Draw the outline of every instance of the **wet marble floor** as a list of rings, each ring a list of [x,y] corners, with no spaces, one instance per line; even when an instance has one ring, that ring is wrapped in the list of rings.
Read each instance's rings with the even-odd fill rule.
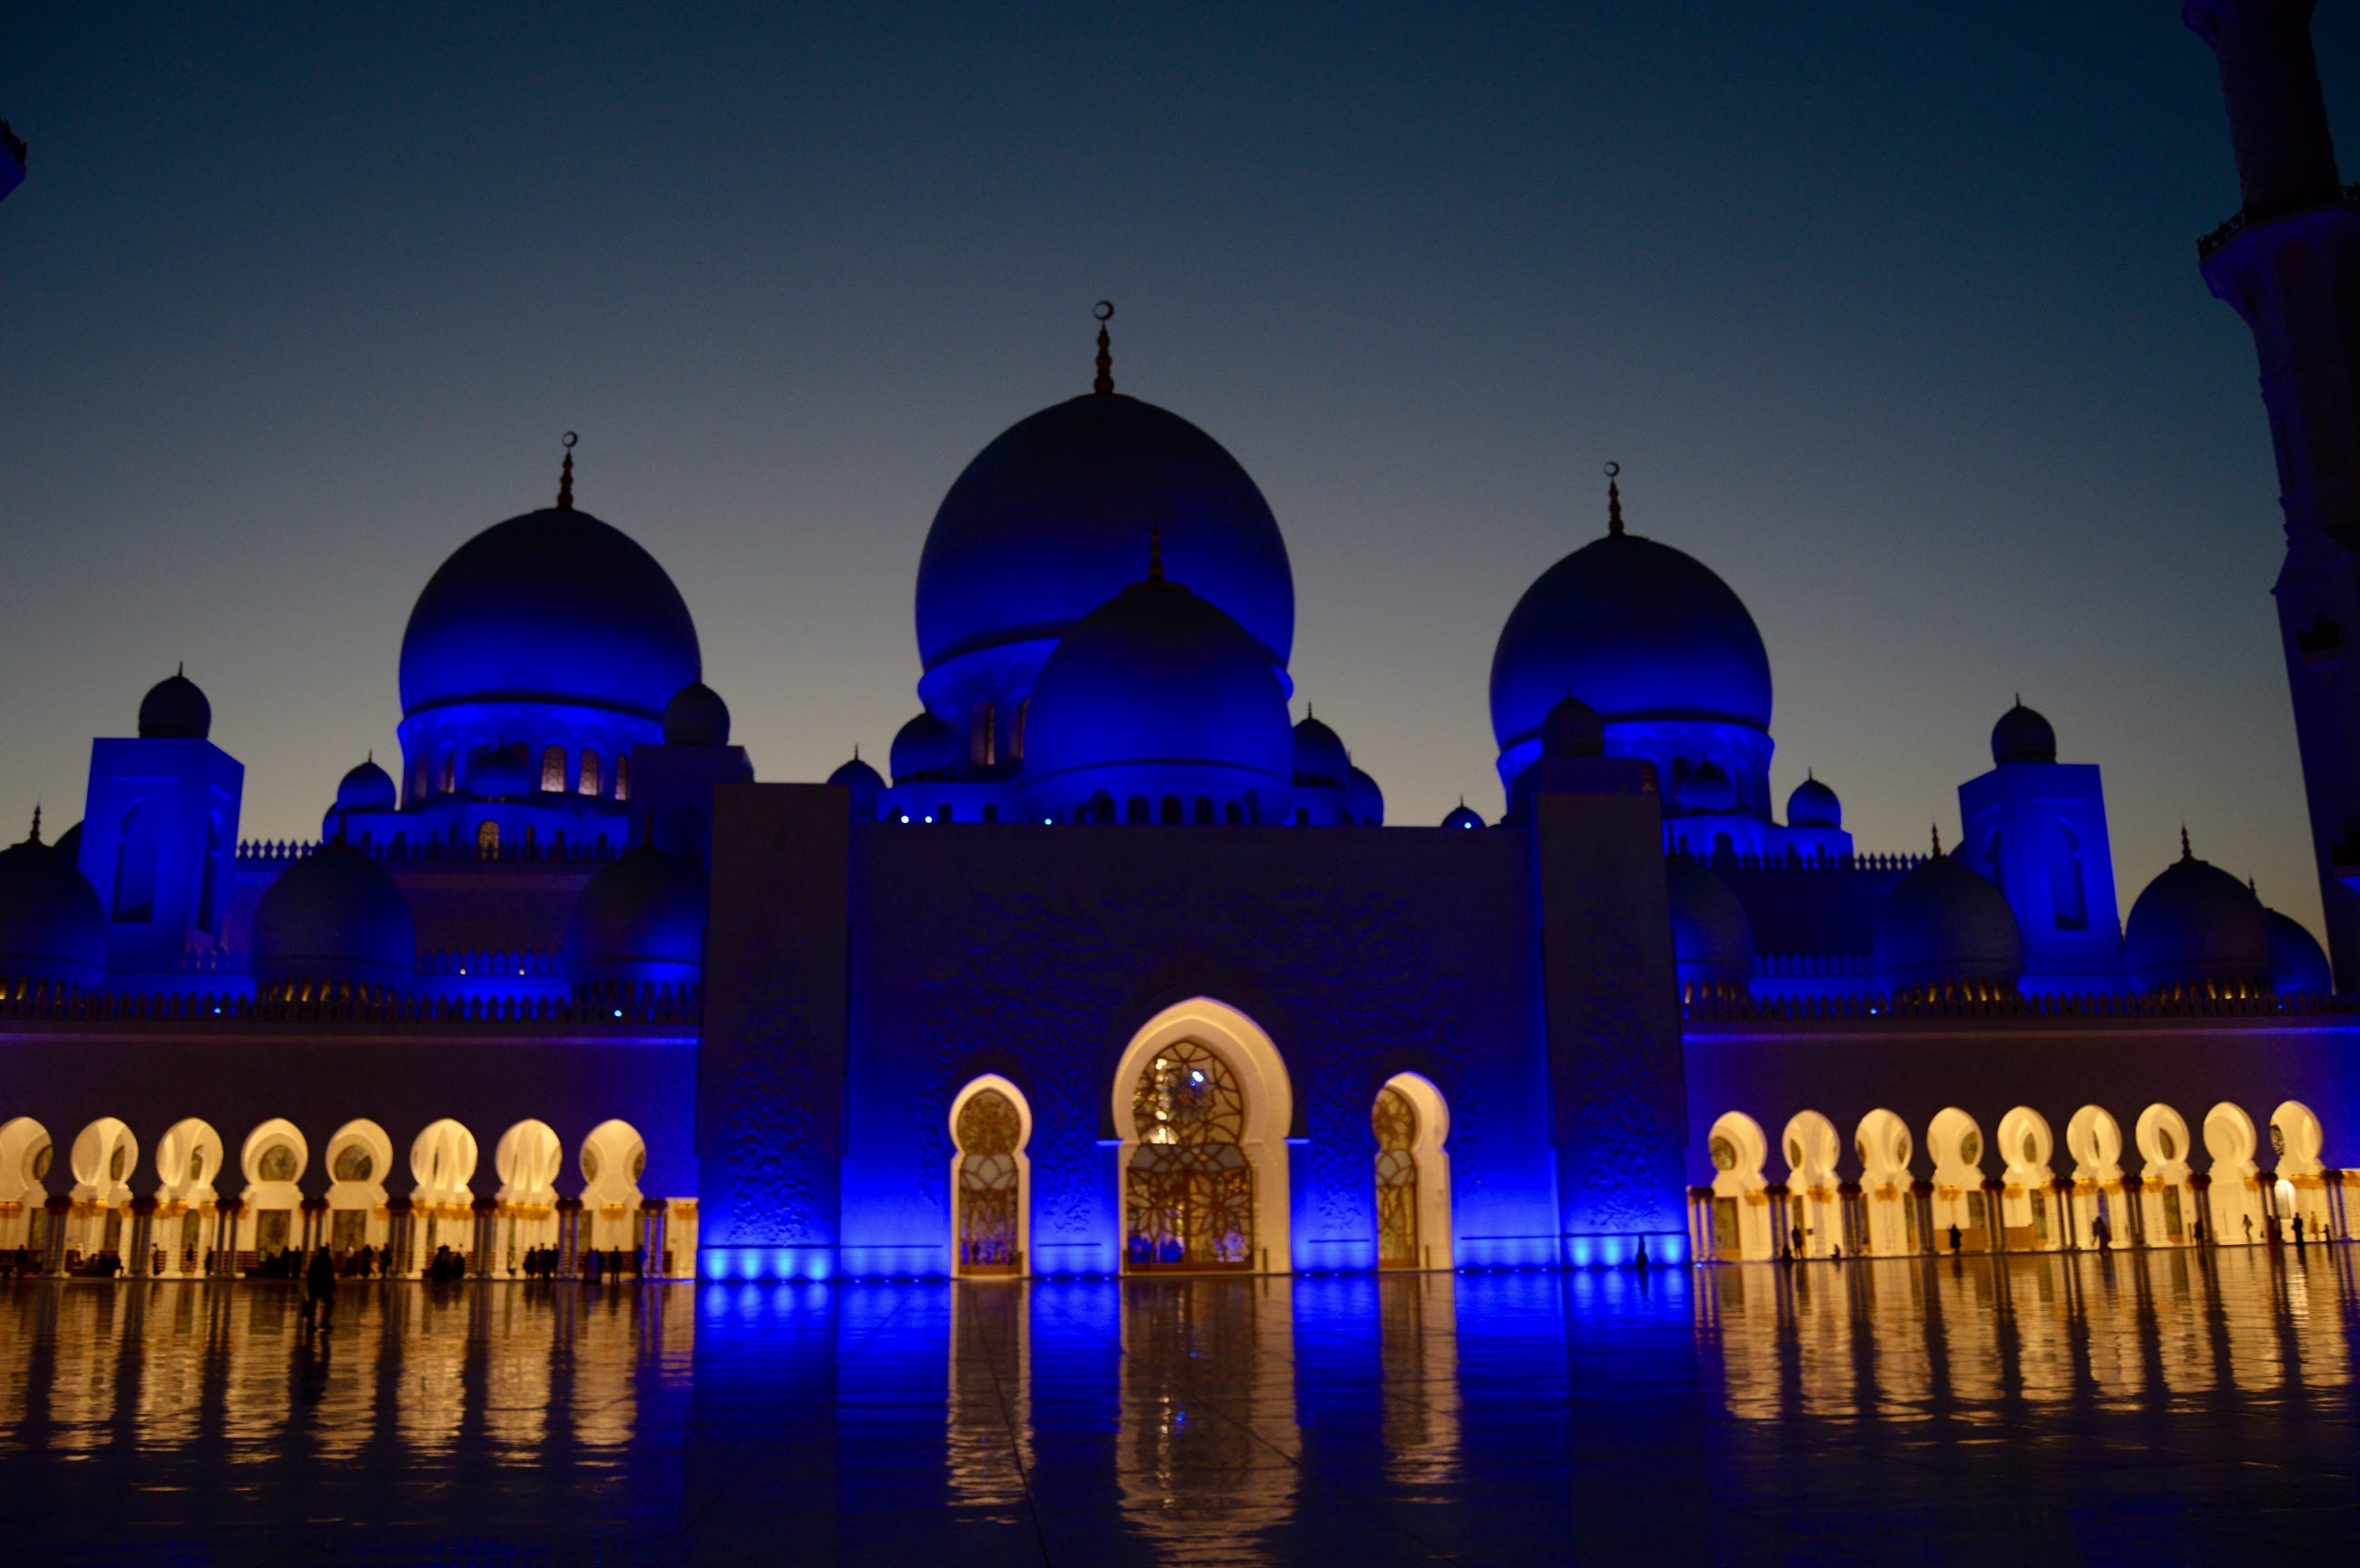
[[[1175,1563],[1623,1561],[1768,1563],[2239,1563],[2350,1543],[2360,1530],[2360,1454],[2353,1374],[2355,1247],[1655,1271],[978,1284],[347,1287],[332,1333],[307,1340],[286,1286],[74,1282],[0,1285],[0,1536],[16,1562]]]

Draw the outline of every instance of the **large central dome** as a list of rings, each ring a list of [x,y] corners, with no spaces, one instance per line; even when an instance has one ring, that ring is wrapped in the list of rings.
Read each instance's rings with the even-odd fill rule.
[[[1504,750],[1536,735],[1552,706],[1572,692],[1611,724],[1638,720],[1704,720],[1767,731],[1772,707],[1771,670],[1759,632],[1742,601],[1710,568],[1683,551],[1647,539],[1616,531],[1562,559],[1535,582],[1513,611],[1498,641],[1490,681],[1495,736]]]
[[[435,572],[412,609],[400,652],[400,688],[405,714],[466,702],[509,702],[572,704],[659,718],[672,696],[701,677],[701,651],[691,615],[669,576],[651,556],[625,534],[586,513],[562,506],[534,511],[493,526],[461,547]]]
[[[967,464],[941,504],[924,545],[916,588],[916,629],[924,668],[990,648],[1056,638],[1137,580],[1152,525],[1159,525],[1169,573],[1236,620],[1281,669],[1290,655],[1295,611],[1291,569],[1280,530],[1262,494],[1240,464],[1207,434],[1173,413],[1127,396],[1087,393],[1038,412],[1005,431]]]

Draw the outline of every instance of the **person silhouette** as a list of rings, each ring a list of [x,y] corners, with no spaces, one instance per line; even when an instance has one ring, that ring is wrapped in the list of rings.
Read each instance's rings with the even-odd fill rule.
[[[1948,1237],[1951,1253],[1955,1257],[1961,1253],[1962,1246],[1962,1233],[1961,1227],[1954,1222],[1948,1227]]]

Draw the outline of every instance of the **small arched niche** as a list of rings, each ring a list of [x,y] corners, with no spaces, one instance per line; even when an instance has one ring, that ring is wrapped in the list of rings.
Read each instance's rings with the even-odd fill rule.
[[[1450,1167],[1447,1145],[1449,1128],[1448,1103],[1438,1087],[1422,1074],[1406,1072],[1391,1076],[1380,1088],[1371,1107],[1380,1269],[1448,1269],[1455,1266]]]
[[[1009,1079],[994,1073],[973,1079],[952,1098],[948,1119],[952,1146],[950,1178],[953,1273],[959,1278],[1017,1278],[1026,1274],[1030,1251],[1030,1144],[1033,1123],[1028,1097]]]

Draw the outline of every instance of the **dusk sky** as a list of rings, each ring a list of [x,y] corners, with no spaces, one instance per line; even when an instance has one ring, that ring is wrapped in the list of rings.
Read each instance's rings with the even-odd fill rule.
[[[2238,200],[2212,59],[2167,0],[2137,5],[1569,5],[1451,11],[1000,7],[814,16],[644,7],[20,8],[0,59],[0,113],[30,145],[28,181],[0,207],[0,522],[15,590],[0,626],[0,812],[78,820],[92,736],[130,734],[140,694],[182,659],[214,704],[213,738],[246,765],[246,836],[310,838],[350,764],[396,756],[396,658],[408,610],[440,560],[480,528],[552,500],[562,431],[579,430],[577,498],[661,560],[696,615],[707,670],[765,779],[817,779],[859,746],[876,759],[916,705],[912,584],[934,508],[968,458],[1015,419],[1089,386],[1093,300],[1112,298],[1119,386],[1201,424],[1253,474],[1284,528],[1296,575],[1295,713],[1314,703],[1384,788],[1393,822],[1433,823],[1459,798],[1498,813],[1485,682],[1499,626],[1533,577],[1604,528],[1603,462],[1619,460],[1629,526],[1711,564],[1751,606],[1776,678],[1776,798],[1813,768],[1840,791],[1863,849],[1917,850],[1958,830],[1957,784],[1988,767],[1988,730],[2016,691],[2055,722],[2063,759],[2103,764],[2123,909],[2191,832],[2197,850],[2316,929],[2318,901],[2270,588],[2284,547],[2249,336],[2198,278],[2194,245]],[[2315,25],[2330,113],[2360,174],[2360,7],[2326,5]]]

